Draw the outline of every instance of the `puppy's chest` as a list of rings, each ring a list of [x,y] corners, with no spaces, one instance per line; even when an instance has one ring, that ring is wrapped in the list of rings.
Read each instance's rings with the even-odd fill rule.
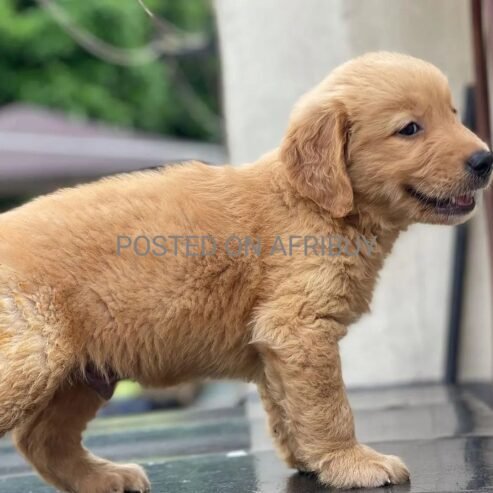
[[[353,323],[363,314],[369,311],[379,272],[382,267],[385,255],[381,252],[375,251],[373,256],[363,255],[342,259],[337,262],[327,262],[321,265],[315,276],[319,279],[318,283],[313,282],[308,284],[316,287],[310,291],[310,298],[319,300],[317,304],[322,306],[326,316],[333,316],[347,323]]]

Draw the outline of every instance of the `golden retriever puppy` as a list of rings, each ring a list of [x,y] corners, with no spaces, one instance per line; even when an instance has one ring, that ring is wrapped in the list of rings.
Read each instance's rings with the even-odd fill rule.
[[[268,414],[271,432],[282,457],[290,467],[316,472],[321,483],[341,488],[371,487],[408,481],[409,472],[399,458],[381,454],[357,442],[341,373],[338,343],[353,322],[368,311],[379,269],[401,231],[416,222],[455,224],[468,220],[475,208],[477,193],[489,184],[493,158],[485,144],[459,122],[445,76],[431,64],[400,54],[376,53],[357,58],[340,67],[298,103],[281,146],[252,164],[237,168],[188,163],[161,170],[120,175],[43,197],[0,216],[0,436],[13,428],[16,445],[46,481],[64,491],[80,493],[117,493],[148,490],[150,485],[141,466],[116,464],[95,457],[81,445],[81,433],[110,394],[116,380],[130,377],[145,386],[169,386],[199,378],[240,378],[257,384]]]

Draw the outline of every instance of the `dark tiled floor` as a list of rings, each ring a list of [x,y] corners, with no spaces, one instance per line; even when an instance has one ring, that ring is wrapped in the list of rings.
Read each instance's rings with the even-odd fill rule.
[[[97,453],[116,460],[137,461],[145,466],[153,483],[153,491],[159,493],[312,493],[326,491],[312,477],[300,475],[289,469],[277,459],[265,430],[263,412],[256,396],[252,395],[244,408],[203,411],[156,413],[138,416],[99,419],[92,424],[86,439],[87,445]],[[438,492],[493,491],[493,385],[474,385],[452,388],[435,385],[368,391],[354,391],[350,397],[355,411],[358,435],[362,441],[372,444],[379,451],[401,455],[411,470],[412,482],[407,485],[370,491],[419,492]],[[52,493],[52,489],[42,484],[14,451],[7,439],[0,442],[0,493]]]

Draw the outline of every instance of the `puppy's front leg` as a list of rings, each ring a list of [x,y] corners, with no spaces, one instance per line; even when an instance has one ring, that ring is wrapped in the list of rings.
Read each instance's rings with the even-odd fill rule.
[[[298,462],[317,474],[322,483],[339,488],[374,487],[392,483],[396,484],[406,482],[409,477],[408,470],[398,457],[383,455],[356,441],[352,413],[348,403],[342,378],[337,334],[345,333],[345,329],[335,322],[317,321],[303,328],[284,327],[280,329],[262,330],[255,335],[255,341],[263,356],[265,367],[265,377],[270,383],[263,389],[277,389],[269,396],[275,400],[285,419],[285,425],[290,435],[289,445]],[[267,406],[267,412],[272,413],[274,408]]]
[[[282,391],[280,387],[274,387],[279,384],[279,379],[264,379],[257,383],[258,391],[261,398],[268,417],[268,424],[270,432],[277,448],[279,454],[289,467],[297,469],[304,472],[307,468],[299,462],[294,452],[296,448],[292,442],[292,438],[285,421],[284,410],[278,403],[281,398]]]

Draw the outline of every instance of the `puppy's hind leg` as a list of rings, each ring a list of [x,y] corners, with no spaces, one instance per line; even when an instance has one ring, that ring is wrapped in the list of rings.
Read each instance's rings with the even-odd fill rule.
[[[62,355],[50,349],[50,343],[42,334],[29,331],[22,327],[11,326],[8,330],[1,325],[1,313],[0,316],[0,437],[30,415],[44,402],[49,399],[65,376],[66,365]]]
[[[104,493],[145,492],[150,490],[150,484],[144,471],[140,466],[132,464],[120,465],[98,458],[85,449],[81,444],[82,434],[88,421],[92,419],[104,401],[97,392],[83,383],[67,383],[56,392],[44,409],[35,414],[14,430],[14,441],[19,449],[44,479],[62,491],[82,493]]]

